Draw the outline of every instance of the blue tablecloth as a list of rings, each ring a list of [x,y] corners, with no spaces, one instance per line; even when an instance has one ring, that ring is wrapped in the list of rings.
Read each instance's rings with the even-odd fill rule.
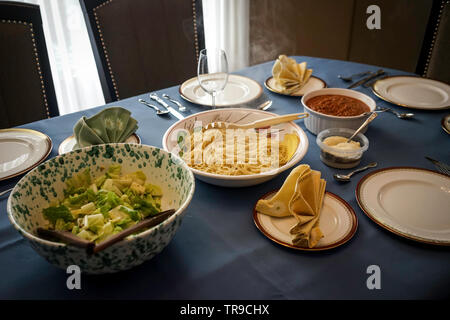
[[[341,247],[323,252],[301,252],[282,247],[265,238],[255,226],[252,217],[252,209],[257,199],[263,194],[281,186],[289,171],[260,186],[237,189],[230,189],[209,185],[197,180],[195,194],[180,228],[171,243],[155,258],[131,270],[111,275],[93,276],[82,276],[82,290],[68,290],[66,285],[67,274],[47,262],[37,254],[9,223],[6,213],[6,197],[0,198],[0,299],[28,298],[33,299],[115,298],[132,299],[342,299],[441,298],[449,296],[450,278],[450,248],[434,247],[407,240],[386,231],[370,220],[359,208],[355,198],[355,188],[358,181],[364,174],[360,174],[347,184],[338,184],[331,176],[337,171],[326,166],[320,161],[315,136],[311,135],[300,120],[300,126],[308,133],[309,149],[302,162],[321,172],[328,183],[326,189],[344,198],[355,210],[359,221],[359,227],[353,239]],[[414,110],[415,120],[401,120],[389,113],[383,113],[372,123],[366,135],[370,141],[370,147],[364,156],[362,164],[378,161],[379,167],[400,166],[412,166],[435,169],[423,156],[428,156],[446,161],[450,161],[450,137],[441,129],[440,120],[449,111],[428,111]],[[161,147],[164,131],[177,120],[173,116],[165,118],[156,116],[154,111],[137,102],[138,96],[110,104],[126,107],[139,122],[138,134],[142,137],[142,143]],[[348,75],[367,70],[376,70],[380,67],[341,61],[306,57],[294,57],[299,61],[306,61],[317,76],[325,80],[329,87],[346,87],[348,84],[337,78],[338,74]],[[71,134],[73,125],[83,115],[94,115],[100,107],[76,113],[28,124],[22,127],[43,131],[52,138],[54,146],[50,157],[56,156],[59,143]],[[302,111],[300,99],[278,95],[264,89],[265,95],[274,101],[272,111],[281,114]],[[254,79],[262,84],[271,73],[272,62],[247,68],[237,73]],[[368,265],[378,265],[381,270],[381,290],[369,290],[366,285]],[[355,89],[371,95],[379,106],[405,110],[378,99],[368,88],[359,87]],[[18,178],[0,182],[0,192],[17,182]],[[159,91],[178,98],[178,86]],[[205,108],[185,102],[192,112],[199,112]],[[407,73],[400,71],[385,69],[390,75]]]

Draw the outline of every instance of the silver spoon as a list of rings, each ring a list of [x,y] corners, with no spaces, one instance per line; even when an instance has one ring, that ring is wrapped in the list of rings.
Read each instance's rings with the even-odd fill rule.
[[[157,115],[163,115],[169,113],[169,111],[167,110],[163,110],[165,111],[160,110],[157,106],[153,105],[142,99],[138,99],[139,102],[149,107],[153,108],[156,112]]]
[[[376,112],[372,112],[372,113],[364,122],[347,140],[346,142],[348,143],[363,129],[373,120],[377,117],[377,113]]]
[[[178,106],[179,111],[183,112],[187,110],[188,109],[179,102],[171,98],[171,97],[166,94],[162,94],[162,97],[170,101]]]
[[[385,109],[374,109],[376,110],[366,112],[361,115],[363,116],[369,116],[373,113],[380,113],[388,111],[387,108],[383,108]]]
[[[350,181],[350,177],[354,174],[365,170],[369,168],[372,168],[377,166],[377,164],[378,163],[374,162],[369,164],[368,165],[361,168],[355,170],[348,174],[334,174],[334,177],[337,181],[346,182]]]
[[[367,72],[358,73],[347,77],[341,76],[343,75],[338,75],[338,78],[346,82],[350,82],[355,77],[361,77],[365,75],[368,75],[372,73],[371,71],[365,71]]]
[[[414,117],[415,116],[414,113],[400,113],[390,108],[384,108],[379,111],[388,111],[395,114],[398,118],[403,119],[409,119]]]
[[[273,102],[272,100],[269,100],[261,104],[256,108],[259,110],[264,110],[262,111],[269,109],[271,106]]]
[[[14,189],[12,188],[5,190],[1,192],[0,193],[0,197],[8,193]]]

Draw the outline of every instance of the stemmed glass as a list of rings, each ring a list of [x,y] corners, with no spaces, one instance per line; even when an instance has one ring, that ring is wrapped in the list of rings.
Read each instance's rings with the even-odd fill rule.
[[[224,89],[228,79],[228,66],[226,54],[222,49],[204,49],[200,51],[197,74],[199,83],[204,91],[211,95],[212,99],[212,108],[215,109],[215,101],[216,95]]]

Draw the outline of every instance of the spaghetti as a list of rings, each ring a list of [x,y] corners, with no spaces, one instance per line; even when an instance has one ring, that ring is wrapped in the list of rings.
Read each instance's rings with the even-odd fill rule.
[[[197,132],[191,132],[190,137],[190,152],[183,157],[190,167],[199,170],[210,173],[233,176],[258,174],[267,171],[280,167],[287,163],[295,152],[299,143],[299,137],[294,133],[285,134],[283,140],[279,141],[279,134],[261,130],[257,131],[253,129],[246,130],[212,129],[204,130]]]

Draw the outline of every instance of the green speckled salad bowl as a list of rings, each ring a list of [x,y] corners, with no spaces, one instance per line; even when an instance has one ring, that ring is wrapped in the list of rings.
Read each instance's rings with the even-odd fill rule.
[[[172,239],[181,223],[185,211],[192,198],[195,188],[194,176],[186,164],[178,157],[159,148],[150,146],[133,144],[106,144],[79,149],[53,158],[43,163],[31,171],[19,181],[11,193],[7,205],[8,216],[11,222],[21,235],[26,238],[37,252],[52,264],[64,269],[71,265],[78,265],[84,273],[95,274],[112,273],[132,268],[157,255]],[[161,187],[163,193],[161,206],[161,210],[175,209],[176,213],[160,224],[137,234],[132,235],[100,252],[93,254],[89,254],[83,249],[62,243],[50,241],[38,237],[36,231],[38,227],[46,227],[47,223],[42,214],[42,210],[48,207],[50,202],[64,198],[65,181],[73,176],[89,167],[94,177],[112,164],[120,164],[124,173],[140,170],[144,172],[148,181]]]

